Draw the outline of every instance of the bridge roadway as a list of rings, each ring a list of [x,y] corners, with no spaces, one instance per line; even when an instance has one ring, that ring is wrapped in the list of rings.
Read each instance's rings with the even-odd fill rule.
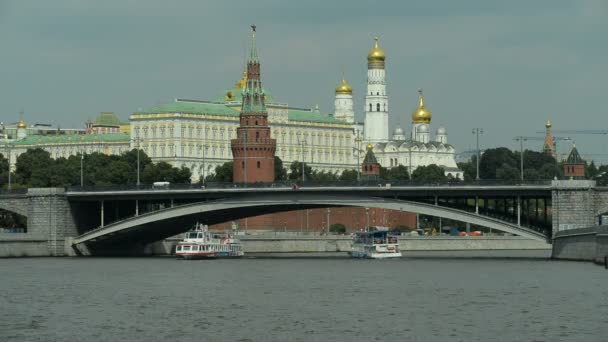
[[[474,212],[448,207],[444,199],[451,198],[541,198],[550,202],[551,194],[551,186],[534,186],[426,186],[374,187],[306,187],[295,190],[288,188],[244,188],[202,189],[146,190],[105,191],[70,191],[66,193],[69,201],[135,201],[183,200],[175,206],[120,219],[106,225],[102,224],[98,227],[74,239],[72,243],[92,249],[105,249],[111,246],[115,249],[132,240],[144,244],[175,235],[186,230],[196,222],[214,224],[251,216],[301,209],[332,207],[371,207],[412,212],[474,224],[542,241],[547,241],[547,232],[540,227],[531,228],[480,214],[478,207]],[[521,214],[521,205],[511,211]]]

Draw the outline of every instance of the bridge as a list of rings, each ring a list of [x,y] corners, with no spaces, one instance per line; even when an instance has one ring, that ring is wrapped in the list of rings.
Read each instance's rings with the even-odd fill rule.
[[[550,240],[553,234],[559,230],[592,226],[598,222],[598,215],[608,210],[608,189],[597,188],[591,181],[555,181],[545,184],[493,185],[454,185],[307,186],[295,190],[290,187],[220,187],[216,188],[128,189],[31,189],[24,195],[0,195],[0,209],[28,214],[28,232],[49,237],[49,249],[54,248],[54,255],[60,255],[67,245],[96,254],[137,249],[145,244],[175,235],[188,229],[197,221],[212,224],[264,214],[301,209],[332,207],[361,207],[397,210],[450,219],[490,228],[537,240]],[[43,223],[48,227],[38,227]],[[46,197],[44,191],[50,192]]]

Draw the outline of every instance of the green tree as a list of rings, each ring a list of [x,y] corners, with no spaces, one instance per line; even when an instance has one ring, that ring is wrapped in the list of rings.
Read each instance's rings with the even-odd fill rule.
[[[431,165],[417,167],[412,173],[412,179],[419,183],[427,184],[430,183],[441,183],[446,182],[447,178],[443,169],[435,164],[429,164]]]
[[[1,152],[0,155],[0,188],[5,187],[7,186],[8,182],[8,160]]]
[[[287,171],[283,165],[283,161],[278,156],[274,156],[274,175],[275,181],[282,181],[287,180]]]
[[[469,160],[465,162],[461,162],[457,164],[458,168],[462,170],[463,170],[464,176],[464,180],[467,181],[472,181],[476,179],[476,166],[477,156],[471,156],[473,157]]]
[[[485,150],[480,159],[480,178],[485,179],[500,179],[497,174],[499,169],[503,169],[506,167],[510,167],[517,168],[519,164],[519,161],[513,152],[507,148],[503,147]],[[510,168],[506,169],[510,171]]]
[[[388,181],[396,181],[409,180],[410,176],[408,171],[406,167],[402,165],[400,165],[390,168],[383,168],[381,167],[379,175],[381,179]]]
[[[227,162],[219,166],[216,166],[214,175],[209,175],[206,177],[206,181],[211,182],[224,182],[228,183],[233,181],[233,162]]]
[[[598,175],[599,171],[593,160],[590,162],[592,163],[586,164],[586,178],[591,179],[595,178]]]
[[[344,170],[341,175],[340,174],[339,180],[345,182],[353,182],[357,181],[358,173],[356,170]]]
[[[31,187],[46,187],[50,186],[50,176],[48,171],[52,168],[54,161],[50,156],[50,153],[45,151],[40,148],[30,149],[23,153],[17,157],[15,176],[18,183]]]
[[[330,172],[323,171],[319,171],[315,170],[308,179],[314,182],[330,182],[338,180],[338,178],[337,174]]]
[[[491,179],[514,181],[520,179],[520,171],[516,168],[506,163],[503,163],[495,172],[495,177]]]
[[[302,178],[302,163],[298,161],[295,161],[290,164],[288,179],[291,180],[301,180]],[[305,175],[307,180],[311,180],[313,174],[312,169],[309,165],[305,163],[304,165]]]
[[[346,232],[346,226],[340,223],[333,223],[335,224],[331,224],[329,230],[331,233],[338,234],[342,234]]]

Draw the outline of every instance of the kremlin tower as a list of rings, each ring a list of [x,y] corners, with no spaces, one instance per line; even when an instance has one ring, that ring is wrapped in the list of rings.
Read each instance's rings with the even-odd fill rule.
[[[252,44],[247,64],[246,83],[242,91],[242,105],[239,120],[240,124],[237,130],[237,138],[231,140],[231,148],[233,156],[233,183],[268,183],[274,181],[274,159],[276,148],[276,140],[270,137],[270,128],[268,124],[268,116],[265,104],[265,93],[260,81],[260,66],[255,43],[256,26],[252,24]]]
[[[549,120],[548,119],[545,126],[546,128],[546,134],[543,147],[543,151],[544,153],[553,157],[557,160],[555,152],[553,139],[551,133],[551,124]]]
[[[336,119],[345,121],[349,123],[354,123],[354,116],[352,88],[346,81],[344,78],[343,78],[340,84],[336,87],[335,92],[335,112],[334,114]]]
[[[428,143],[430,140],[430,129],[429,125],[431,120],[431,112],[425,107],[423,94],[421,89],[419,89],[419,104],[417,108],[413,111],[411,116],[412,122],[412,140],[424,143]]]
[[[388,98],[386,93],[385,70],[385,54],[378,46],[378,39],[376,36],[374,46],[369,52],[367,57],[368,61],[368,80],[367,90],[365,98],[365,121],[364,125],[365,133],[365,141],[373,143],[389,141],[388,112]]]

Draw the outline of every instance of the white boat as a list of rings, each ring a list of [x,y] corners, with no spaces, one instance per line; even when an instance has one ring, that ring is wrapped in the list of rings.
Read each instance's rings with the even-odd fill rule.
[[[385,230],[380,231],[364,232],[356,233],[353,239],[353,242],[350,254],[354,258],[384,259],[387,258],[400,258],[402,255],[399,249],[398,233]]]
[[[194,229],[186,233],[183,240],[176,245],[176,250],[175,254],[179,257],[186,259],[197,259],[223,257],[242,257],[244,254],[240,240],[236,238],[233,234],[225,233],[219,233],[209,232],[207,225],[196,224]]]

